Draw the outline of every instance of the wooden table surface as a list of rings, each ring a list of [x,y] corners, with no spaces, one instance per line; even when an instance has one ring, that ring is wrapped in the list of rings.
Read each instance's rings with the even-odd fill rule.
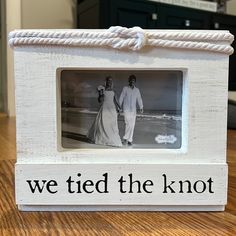
[[[14,195],[14,166],[16,153],[15,146],[15,120],[0,114],[0,235],[8,236],[23,235],[91,235],[175,235],[229,235],[236,236],[236,131],[228,130],[228,150],[227,155],[229,167],[229,183],[228,204],[225,212],[202,213],[180,212],[169,213],[161,212],[19,212],[15,204]]]

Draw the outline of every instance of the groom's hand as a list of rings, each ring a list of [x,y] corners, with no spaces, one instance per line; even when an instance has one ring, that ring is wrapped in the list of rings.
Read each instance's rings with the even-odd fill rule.
[[[140,109],[140,113],[142,114],[143,113],[143,109]]]

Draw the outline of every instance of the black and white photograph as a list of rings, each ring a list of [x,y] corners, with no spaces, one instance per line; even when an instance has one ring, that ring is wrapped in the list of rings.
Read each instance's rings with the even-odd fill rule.
[[[183,71],[151,70],[73,70],[62,69],[60,77],[61,101],[62,143],[62,147],[71,149],[84,148],[82,149],[99,148],[106,149],[106,148],[163,149],[180,149],[182,142],[182,101]]]

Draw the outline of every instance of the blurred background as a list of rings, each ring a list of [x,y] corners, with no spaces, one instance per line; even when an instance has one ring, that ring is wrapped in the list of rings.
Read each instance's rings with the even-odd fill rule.
[[[12,51],[7,44],[7,36],[10,31],[16,29],[58,29],[65,28],[69,29],[78,28],[107,28],[113,25],[118,25],[130,27],[134,26],[138,26],[149,29],[195,29],[228,30],[236,36],[236,0],[211,0],[207,1],[199,0],[103,0],[0,0],[1,16],[0,53],[1,51],[0,76],[0,112],[5,113],[9,116],[15,116],[15,106],[13,70],[13,58]],[[236,122],[236,113],[235,109],[236,99],[236,53],[230,57],[229,84],[229,125],[234,127]]]

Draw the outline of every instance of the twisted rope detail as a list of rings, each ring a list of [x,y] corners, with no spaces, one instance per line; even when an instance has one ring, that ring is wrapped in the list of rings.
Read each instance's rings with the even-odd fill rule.
[[[150,46],[168,48],[175,48],[210,51],[227,54],[229,55],[233,53],[233,49],[230,45],[234,39],[233,35],[226,31],[151,31],[145,31],[139,27],[128,28],[116,26],[112,27],[105,31],[63,31],[50,31],[30,30],[14,31],[9,34],[9,43],[11,47],[25,45],[59,45],[71,47],[101,46],[104,47],[109,46],[116,49],[124,49],[139,50],[145,46]]]

